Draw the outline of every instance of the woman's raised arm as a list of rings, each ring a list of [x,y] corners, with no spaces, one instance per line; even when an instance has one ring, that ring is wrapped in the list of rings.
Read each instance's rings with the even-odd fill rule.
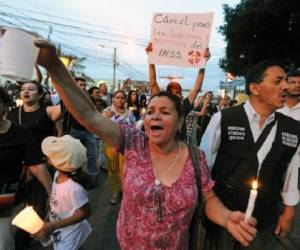
[[[153,64],[149,64],[149,80],[150,84],[151,96],[153,96],[158,93],[160,89],[158,84],[157,81],[156,76],[156,72],[155,65]],[[151,53],[153,51],[153,47],[151,42],[150,41],[145,50],[147,54]]]
[[[115,123],[101,115],[97,110],[95,106],[85,93],[77,86],[69,72],[60,60],[56,52],[56,48],[46,40],[36,40],[35,44],[40,50],[37,63],[45,68],[48,72],[54,85],[67,109],[78,122],[91,132],[101,137],[111,145],[117,148],[119,147],[120,139],[120,133],[118,124]]]

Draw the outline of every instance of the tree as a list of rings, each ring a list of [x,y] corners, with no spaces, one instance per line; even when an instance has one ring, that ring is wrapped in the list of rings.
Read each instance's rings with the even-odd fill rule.
[[[225,20],[225,24],[219,28],[219,32],[224,36],[227,43],[225,58],[220,59],[220,67],[226,71],[239,76],[244,76],[248,69],[254,64],[262,60],[269,59],[282,61],[289,68],[293,68],[300,67],[300,0],[243,0],[235,7],[230,7],[227,5],[223,5]]]

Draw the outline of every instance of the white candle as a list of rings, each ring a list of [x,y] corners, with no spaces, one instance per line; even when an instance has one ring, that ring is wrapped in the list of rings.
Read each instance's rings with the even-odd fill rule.
[[[247,208],[245,214],[245,220],[247,223],[247,221],[252,215],[252,213],[254,209],[256,199],[258,191],[257,190],[257,181],[253,181],[252,185],[252,189],[251,189],[249,198]]]

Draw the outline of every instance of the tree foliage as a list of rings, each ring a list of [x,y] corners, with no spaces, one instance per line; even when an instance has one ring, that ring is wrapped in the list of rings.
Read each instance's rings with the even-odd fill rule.
[[[243,76],[252,65],[262,60],[268,59],[279,60],[285,63],[288,68],[300,67],[300,0],[242,0],[241,3],[234,7],[230,7],[227,5],[223,5],[225,20],[225,24],[219,28],[219,32],[224,36],[227,43],[226,52],[226,56],[219,61],[221,68],[236,75]]]

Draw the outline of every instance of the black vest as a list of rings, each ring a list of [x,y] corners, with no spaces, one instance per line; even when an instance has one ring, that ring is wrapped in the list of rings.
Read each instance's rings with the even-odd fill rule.
[[[256,156],[251,159],[249,157],[249,153],[253,147],[254,141],[246,113],[243,106],[238,106],[221,111],[221,142],[213,169],[213,177],[216,182],[215,191],[218,196],[227,207],[232,210],[246,211],[252,181],[256,179],[258,167],[258,161]],[[281,191],[283,187],[285,174],[289,163],[298,148],[300,135],[300,123],[295,120],[280,113],[275,113],[277,121],[277,129],[274,142],[270,150],[262,164],[259,177],[259,183],[258,194],[253,215],[258,221],[257,229],[264,229],[268,228],[277,222],[279,214],[278,206],[281,200]],[[233,174],[235,169],[242,160],[246,160],[249,164],[238,181],[237,187],[233,190],[228,190],[225,183]]]

